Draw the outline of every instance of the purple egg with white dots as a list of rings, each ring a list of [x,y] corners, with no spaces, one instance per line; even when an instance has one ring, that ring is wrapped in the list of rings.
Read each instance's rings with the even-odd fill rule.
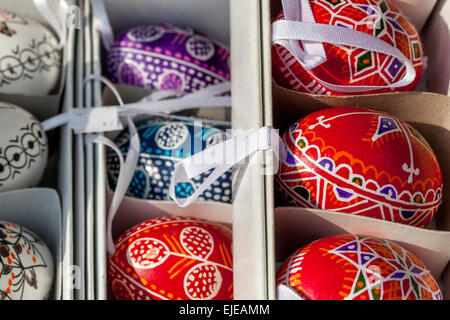
[[[114,44],[107,54],[106,59],[107,77],[114,82],[137,86],[153,90],[175,90],[188,93],[216,84],[230,80],[230,53],[228,48],[206,35],[195,31],[188,27],[178,27],[166,24],[154,24],[135,27],[122,32],[116,39]]]

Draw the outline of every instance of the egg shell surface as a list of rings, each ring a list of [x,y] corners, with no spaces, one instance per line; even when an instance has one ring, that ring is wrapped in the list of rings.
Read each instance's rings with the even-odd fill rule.
[[[58,84],[60,79],[62,63],[62,50],[58,49],[58,42],[54,35],[48,28],[32,18],[22,16],[0,8],[0,93],[31,95],[46,95],[50,94]]]
[[[350,29],[365,33],[382,40],[399,50],[412,64],[416,72],[416,76],[412,82],[405,86],[390,89],[388,85],[393,84],[403,78],[406,71],[405,63],[395,57],[382,53],[341,45],[323,43],[326,61],[310,70],[313,75],[322,81],[336,85],[347,86],[386,86],[386,88],[371,90],[364,90],[350,93],[327,87],[312,76],[303,67],[287,49],[277,44],[272,45],[273,77],[278,84],[286,88],[311,94],[330,95],[370,94],[397,91],[413,91],[418,84],[424,64],[424,57],[422,43],[416,29],[408,19],[391,1],[385,0],[380,1],[370,0],[309,0],[314,17],[315,23],[336,26]],[[285,19],[283,10],[274,20]]]
[[[298,250],[284,262],[277,272],[277,283],[293,287],[302,298],[310,300],[443,300],[442,294],[434,278],[421,261],[413,254],[391,241],[367,236],[358,236],[349,234],[326,237],[318,240]]]
[[[233,283],[231,241],[232,237],[231,230],[223,226],[203,220],[186,217],[161,217],[144,222],[128,230],[115,241],[116,251],[114,255],[109,258],[108,269],[109,285],[115,299],[120,300],[228,300],[233,299]]]
[[[137,130],[140,140],[140,155],[135,173],[128,189],[127,195],[136,198],[154,200],[170,200],[169,190],[170,182],[175,165],[181,160],[220,142],[226,139],[226,130],[229,126],[212,126],[203,121],[201,125],[192,121],[153,119],[137,123]],[[202,201],[213,201],[231,203],[232,199],[232,171],[228,170],[197,198]],[[176,184],[175,189],[177,198],[185,198],[193,194],[209,175],[212,170],[208,171],[185,182]],[[107,152],[107,162],[109,185],[114,190],[116,186],[120,169],[120,162],[116,153],[111,150]],[[115,141],[125,157],[129,149],[129,130],[124,130]]]
[[[48,155],[48,144],[47,137],[39,121],[29,112],[15,105],[8,103],[0,102],[0,192],[37,186],[44,172],[46,166]]]
[[[27,229],[10,222],[0,221],[0,300],[43,300],[49,298],[50,293],[54,279],[54,264],[52,254],[44,242],[35,234]]]
[[[107,73],[109,79],[116,83],[124,83],[154,90],[175,90],[189,93],[211,85],[230,80],[230,56],[229,49],[224,45],[219,43],[213,39],[188,27],[179,27],[166,24],[151,24],[132,28],[123,32],[117,37],[113,46],[109,51],[106,57]]]
[[[438,161],[431,147],[422,135],[409,124],[389,114],[362,108],[346,107],[324,109],[310,114],[292,125],[285,133],[283,137],[287,152],[277,176],[280,189],[288,201],[296,206],[360,215],[420,227],[428,225],[435,215],[442,200],[443,178]]]

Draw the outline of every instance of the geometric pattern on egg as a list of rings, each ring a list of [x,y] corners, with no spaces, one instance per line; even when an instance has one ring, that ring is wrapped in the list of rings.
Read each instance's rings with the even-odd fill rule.
[[[46,135],[37,119],[28,112],[21,108],[12,104],[0,102],[0,192],[36,186],[40,181],[46,165],[48,154],[48,143]]]
[[[61,49],[58,48],[58,42],[56,38],[49,29],[37,21],[24,16],[20,16],[12,12],[0,10],[0,41],[2,44],[0,47],[0,93],[15,94],[40,95],[47,95],[56,87],[60,79],[61,61]]]
[[[326,237],[315,241],[299,249],[284,262],[277,272],[277,283],[290,286],[301,296],[310,300],[442,300],[443,296],[436,281],[431,273],[417,256],[392,241],[369,236],[346,234]]]
[[[415,70],[415,76],[409,84],[397,87],[391,86],[405,77],[407,67],[405,62],[400,60],[396,57],[368,48],[361,48],[333,43],[321,43],[324,55],[324,61],[318,65],[307,70],[297,60],[284,46],[276,44],[272,46],[272,69],[274,80],[280,85],[292,90],[314,94],[327,95],[345,95],[352,94],[336,86],[355,87],[362,86],[355,94],[379,93],[397,91],[413,91],[418,84],[424,64],[424,55],[420,36],[414,26],[396,5],[394,1],[384,0],[306,0],[306,5],[310,5],[311,23],[336,27],[336,33],[348,29],[369,35],[375,40],[381,41],[399,51]],[[274,20],[285,19],[283,10]],[[381,87],[375,90],[365,89],[365,87],[376,86]]]

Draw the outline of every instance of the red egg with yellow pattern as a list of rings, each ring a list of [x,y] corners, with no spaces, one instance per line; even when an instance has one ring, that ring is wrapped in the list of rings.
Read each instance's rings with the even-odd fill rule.
[[[185,217],[162,217],[146,221],[128,230],[115,241],[116,250],[114,255],[109,258],[108,265],[108,281],[110,291],[115,299],[120,300],[229,300],[233,298],[233,281],[231,243],[232,237],[231,230],[222,225],[204,220]]]
[[[422,43],[416,29],[408,19],[391,1],[385,0],[380,1],[372,0],[309,0],[314,19],[317,24],[331,25],[355,30],[372,36],[384,41],[401,52],[412,64],[416,72],[416,76],[410,84],[395,88],[388,87],[403,78],[406,71],[406,64],[395,57],[382,53],[341,45],[323,43],[323,48],[326,55],[326,61],[307,72],[291,53],[285,48],[277,44],[272,45],[272,55],[273,75],[275,82],[286,88],[307,93],[325,95],[338,95],[379,93],[397,91],[411,91],[415,89],[419,81],[424,63]],[[317,79],[334,85],[347,86],[382,86],[387,88],[349,93],[337,91],[321,83]],[[283,11],[275,18],[275,21],[284,19],[285,15]]]
[[[391,241],[372,237],[347,234],[327,237],[318,240],[298,250],[285,261],[277,272],[277,283],[286,285],[294,288],[301,298],[309,300],[443,300],[442,295],[438,285],[430,272],[420,260],[415,255]]]
[[[286,155],[280,166],[277,179],[281,191],[289,202],[296,206],[365,216],[420,227],[430,224],[442,201],[443,180],[441,170],[436,156],[431,147],[422,135],[409,124],[389,114],[364,108],[349,107],[326,108],[310,114],[294,124],[285,132],[283,139],[286,149]]]

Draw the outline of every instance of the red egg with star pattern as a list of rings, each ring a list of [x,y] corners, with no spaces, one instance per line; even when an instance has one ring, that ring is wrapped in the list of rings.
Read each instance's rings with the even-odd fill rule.
[[[108,259],[108,276],[109,290],[112,295],[112,299],[123,300],[233,300],[233,283],[231,242],[232,238],[231,230],[222,225],[200,219],[185,217],[162,217],[146,221],[130,229],[120,236],[115,242],[116,248],[115,254]]]
[[[387,0],[378,1],[372,0],[309,0],[314,19],[317,24],[332,25],[347,28],[371,35],[384,41],[401,52],[412,64],[416,72],[416,76],[410,84],[395,88],[389,86],[403,78],[406,71],[406,64],[395,57],[382,53],[341,45],[323,43],[323,48],[326,55],[326,61],[306,72],[303,67],[287,49],[277,43],[272,46],[272,54],[273,76],[276,83],[286,88],[307,93],[325,95],[338,95],[380,93],[396,91],[411,91],[415,89],[419,81],[424,63],[424,55],[421,41],[417,31],[413,25],[403,13],[391,2]],[[330,88],[324,82],[340,86],[382,86],[386,88],[371,90],[365,90],[351,93],[341,92],[336,88]],[[282,10],[274,21],[284,19],[285,15]]]
[[[277,283],[286,285],[294,288],[301,298],[309,300],[443,300],[442,294],[437,283],[430,272],[418,257],[392,241],[368,236],[360,236],[348,234],[327,237],[317,240],[298,250],[283,263],[277,272]]]
[[[296,206],[364,216],[420,227],[428,226],[442,201],[443,178],[437,158],[431,147],[422,135],[409,124],[389,114],[364,108],[348,107],[337,107],[324,109],[310,114],[294,124],[285,132],[283,139],[286,149],[286,156],[282,161],[277,177],[278,186],[287,200]]]

